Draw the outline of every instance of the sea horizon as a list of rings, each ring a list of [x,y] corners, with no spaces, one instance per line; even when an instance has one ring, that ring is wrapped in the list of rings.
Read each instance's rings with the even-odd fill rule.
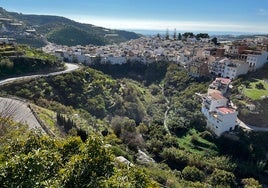
[[[219,36],[228,35],[232,36],[249,35],[267,35],[268,33],[254,32],[247,32],[229,31],[192,31],[180,30],[176,30],[176,34],[180,33],[182,34],[186,32],[191,32],[195,34],[202,33],[206,33],[210,36]],[[124,29],[124,30],[133,32],[147,36],[156,36],[157,34],[164,35],[166,34],[167,30],[160,30],[150,29],[152,30],[144,29]],[[170,36],[173,36],[174,32],[174,30],[168,30]]]

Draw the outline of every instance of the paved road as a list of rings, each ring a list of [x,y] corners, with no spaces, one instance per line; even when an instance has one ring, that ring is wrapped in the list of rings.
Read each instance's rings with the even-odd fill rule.
[[[39,123],[34,116],[29,108],[27,103],[23,101],[15,99],[7,98],[0,97],[0,116],[12,118],[14,121],[24,123],[28,125],[30,129],[40,129],[43,133],[44,131]],[[23,76],[5,79],[0,81],[0,86],[18,80],[41,77],[53,76],[67,73],[75,70],[79,68],[79,66],[74,64],[67,63],[65,64],[67,68],[67,69],[63,71],[55,72],[47,74],[42,74],[27,76]]]
[[[259,127],[248,125],[243,122],[239,119],[237,117],[237,121],[239,125],[239,126],[245,129],[252,131],[268,131],[268,127]]]
[[[66,70],[60,71],[59,72],[55,72],[47,74],[41,74],[26,76],[21,76],[5,79],[0,81],[0,86],[3,85],[13,82],[13,81],[26,79],[42,77],[53,76],[62,74],[70,72],[75,70],[79,68],[79,66],[74,64],[66,63],[65,62],[66,68],[67,66]]]
[[[8,98],[4,98],[0,97],[0,116],[2,116],[8,118],[12,118],[14,121],[29,125],[29,129],[38,129],[43,132],[45,132],[44,131],[39,123],[34,116],[29,108],[27,103],[23,101]]]

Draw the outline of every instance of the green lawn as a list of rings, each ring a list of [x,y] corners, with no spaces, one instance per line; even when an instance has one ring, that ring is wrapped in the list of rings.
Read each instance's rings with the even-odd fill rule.
[[[262,99],[262,96],[268,96],[268,82],[264,82],[264,80],[256,79],[254,79],[254,81],[250,83],[250,87],[246,88],[245,86],[243,89],[243,94],[252,99],[253,100],[258,100]],[[261,83],[263,84],[265,89],[258,89],[256,88],[256,84],[259,84],[257,83]]]

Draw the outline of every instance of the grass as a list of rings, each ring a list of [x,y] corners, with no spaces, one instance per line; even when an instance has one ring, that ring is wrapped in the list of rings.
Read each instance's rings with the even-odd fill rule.
[[[262,99],[263,96],[268,96],[268,82],[263,80],[258,79],[254,79],[250,84],[250,86],[248,88],[244,87],[243,90],[243,94],[249,98],[253,100],[258,100]],[[256,88],[256,84],[258,84],[261,83],[263,84],[265,89],[260,89]]]
[[[52,132],[58,136],[62,135],[61,134],[56,122],[56,113],[52,111],[45,108],[40,107],[35,105],[32,105],[32,106],[39,117],[42,122],[43,120],[43,122]]]
[[[181,138],[178,138],[179,146],[185,150],[191,153],[197,153],[203,155],[207,155],[216,156],[218,153],[215,144],[206,140],[199,136],[195,129],[193,129],[189,131],[187,135]]]
[[[245,106],[240,108],[239,117],[241,120],[247,124],[251,125],[260,126],[268,126],[268,98],[263,99],[263,96],[268,96],[268,73],[267,75],[268,67],[268,63],[261,69],[260,69],[244,78],[242,82],[238,88],[243,95],[247,97],[239,101],[239,102]],[[252,113],[246,108],[246,104],[251,104],[251,103],[255,105],[256,107],[256,113]],[[260,83],[264,85],[264,89],[259,89],[255,86]],[[245,87],[246,84],[248,84],[248,87]]]

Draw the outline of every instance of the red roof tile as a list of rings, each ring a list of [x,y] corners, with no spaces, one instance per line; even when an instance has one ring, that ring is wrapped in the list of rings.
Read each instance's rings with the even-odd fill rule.
[[[222,94],[217,92],[214,92],[209,94],[213,99],[217,100],[222,99],[226,99]]]
[[[222,84],[226,85],[230,84],[231,80],[227,78],[216,78],[216,81],[220,81]]]
[[[217,108],[221,113],[226,114],[234,113],[235,111],[236,110],[226,107],[219,107]]]

